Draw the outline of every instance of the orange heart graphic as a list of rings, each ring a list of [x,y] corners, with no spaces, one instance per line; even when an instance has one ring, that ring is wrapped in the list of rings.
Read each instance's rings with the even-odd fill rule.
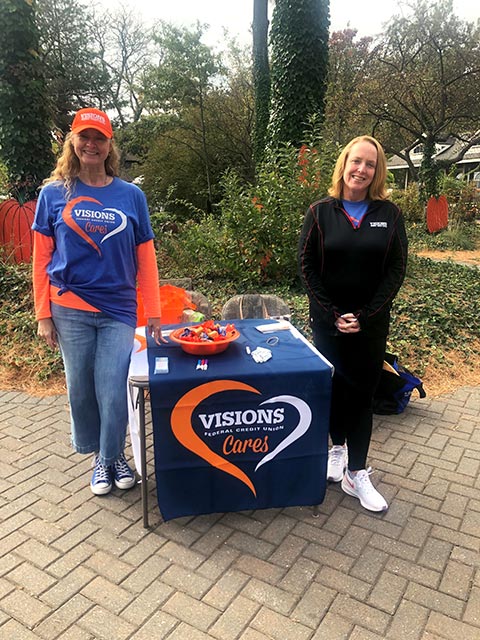
[[[186,448],[205,460],[211,465],[243,482],[252,492],[256,498],[256,490],[249,477],[239,468],[211,450],[193,430],[192,421],[192,414],[198,404],[211,395],[228,390],[241,390],[259,394],[260,392],[249,385],[240,382],[229,380],[221,380],[202,384],[188,392],[179,400],[172,411],[171,418],[172,431],[179,442]]]
[[[73,218],[72,213],[74,206],[80,202],[86,201],[95,203],[101,205],[101,202],[93,198],[84,196],[71,199],[65,207],[62,213],[62,217],[65,223],[76,233],[81,237],[101,255],[101,252],[95,243],[79,225]]]

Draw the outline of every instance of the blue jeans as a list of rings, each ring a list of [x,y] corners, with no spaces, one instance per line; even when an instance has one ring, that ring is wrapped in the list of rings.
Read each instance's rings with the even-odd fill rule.
[[[106,465],[112,464],[124,451],[128,415],[127,400],[127,379],[135,330],[126,324],[108,317],[102,312],[89,312],[64,307],[51,303],[52,318],[55,325],[64,364],[71,415],[71,427],[72,445],[78,453],[98,453],[101,462]]]

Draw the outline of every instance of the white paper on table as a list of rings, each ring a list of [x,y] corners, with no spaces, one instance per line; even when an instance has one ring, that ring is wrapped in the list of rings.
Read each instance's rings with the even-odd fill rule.
[[[277,331],[288,330],[292,327],[291,323],[286,320],[281,320],[270,323],[256,326],[255,328],[262,333],[272,333]]]

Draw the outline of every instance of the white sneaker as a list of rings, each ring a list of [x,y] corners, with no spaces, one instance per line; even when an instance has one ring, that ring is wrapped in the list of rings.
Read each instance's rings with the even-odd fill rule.
[[[383,497],[373,486],[370,480],[369,476],[372,472],[372,468],[364,469],[358,471],[353,477],[347,469],[344,474],[341,486],[343,491],[347,494],[358,498],[361,504],[365,509],[378,512],[388,510],[388,505]]]
[[[327,480],[331,482],[339,482],[342,480],[347,463],[348,454],[346,446],[335,445],[330,448],[328,453]]]

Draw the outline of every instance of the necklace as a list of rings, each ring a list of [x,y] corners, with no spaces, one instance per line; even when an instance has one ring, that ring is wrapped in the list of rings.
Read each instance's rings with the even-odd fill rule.
[[[88,186],[93,187],[98,187],[100,188],[106,186],[112,182],[113,181],[113,177],[107,174],[102,178],[100,183],[98,183],[96,179],[84,178],[80,175],[79,177],[82,182]]]

